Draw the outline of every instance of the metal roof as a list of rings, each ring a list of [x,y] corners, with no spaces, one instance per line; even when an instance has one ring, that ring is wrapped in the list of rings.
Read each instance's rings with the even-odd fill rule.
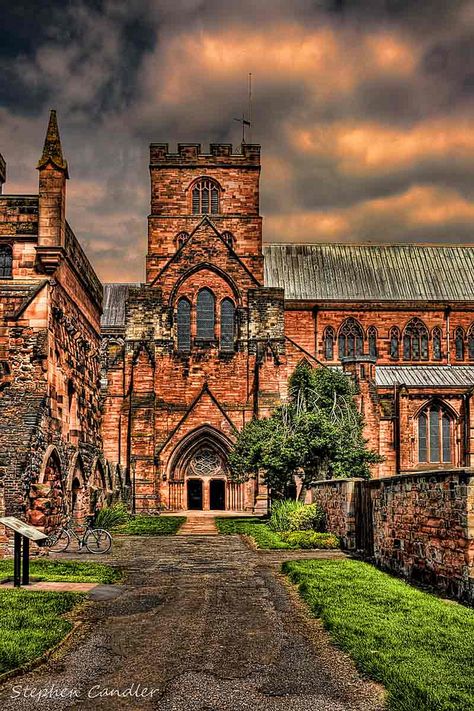
[[[139,286],[139,283],[110,283],[104,284],[103,305],[103,313],[101,319],[101,326],[105,328],[122,327],[125,325],[125,307],[130,287]]]
[[[329,244],[273,244],[263,246],[265,261],[265,285],[269,287],[281,287],[285,289],[285,298],[294,300],[391,301],[474,301],[474,246],[369,245]]]
[[[415,366],[393,366],[376,366],[376,385],[379,387],[392,387],[395,383],[405,385],[408,387],[429,387],[470,386],[474,385],[474,366],[452,366],[448,365],[432,366],[425,365]]]

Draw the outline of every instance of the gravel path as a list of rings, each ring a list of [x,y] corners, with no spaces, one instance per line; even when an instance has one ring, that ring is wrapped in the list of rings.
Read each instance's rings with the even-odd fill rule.
[[[251,551],[238,536],[155,537],[117,540],[112,561],[125,568],[126,578],[122,593],[114,599],[90,603],[82,614],[84,623],[65,650],[40,668],[6,683],[0,689],[0,708],[9,711],[78,709],[88,711],[143,709],[161,711],[374,711],[382,708],[380,688],[360,679],[351,661],[332,646],[318,622],[309,616],[293,590],[278,573],[281,560],[316,556],[312,554],[281,552],[266,553]]]

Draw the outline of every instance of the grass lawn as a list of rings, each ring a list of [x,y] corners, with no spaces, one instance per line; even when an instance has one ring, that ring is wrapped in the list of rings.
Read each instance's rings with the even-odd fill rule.
[[[30,560],[30,576],[32,580],[56,582],[94,582],[107,584],[114,583],[122,578],[120,571],[104,564],[92,562],[63,561],[57,559],[39,558]],[[0,560],[0,580],[11,577],[13,577],[13,560]]]
[[[278,534],[269,528],[265,521],[258,518],[231,518],[223,517],[221,518],[216,518],[216,523],[219,533],[228,535],[233,534],[243,534],[253,538],[258,548],[265,549],[288,549],[292,547],[289,544],[282,540]]]
[[[57,644],[72,629],[72,623],[60,616],[69,611],[84,599],[84,595],[67,592],[35,592],[16,590],[2,590],[0,594],[0,674],[32,661]]]
[[[350,560],[338,561],[315,560],[284,563],[283,570],[293,582],[299,585],[300,593],[315,615],[321,619],[337,644],[351,655],[361,671],[384,685],[388,693],[388,708],[394,711],[467,711],[474,709],[473,679],[474,675],[474,611],[459,604],[445,601],[433,595],[421,591],[365,563]]]
[[[219,533],[227,535],[234,534],[243,534],[252,538],[259,549],[290,549],[294,550],[305,549],[339,549],[339,541],[334,535],[317,533],[313,531],[299,531],[280,533],[273,531],[268,525],[266,521],[259,518],[223,518],[216,518],[216,523]]]
[[[84,595],[67,592],[35,592],[16,590],[5,590],[0,592],[0,674],[32,661],[58,643],[72,629],[72,623],[60,616],[69,611],[84,599]]]
[[[177,532],[186,519],[186,517],[180,516],[154,516],[138,514],[125,523],[113,528],[112,533],[127,535],[171,535]]]

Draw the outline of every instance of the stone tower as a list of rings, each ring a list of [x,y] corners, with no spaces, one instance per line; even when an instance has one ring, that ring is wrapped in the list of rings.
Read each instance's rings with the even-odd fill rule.
[[[259,212],[260,145],[242,144],[240,153],[233,153],[231,144],[211,144],[209,154],[202,153],[200,144],[191,143],[179,144],[177,153],[169,153],[167,143],[155,143],[150,145],[151,211],[148,220],[147,282],[152,284],[163,267],[185,243],[187,238],[206,214],[240,259],[260,283],[263,279],[262,234],[262,221]]]

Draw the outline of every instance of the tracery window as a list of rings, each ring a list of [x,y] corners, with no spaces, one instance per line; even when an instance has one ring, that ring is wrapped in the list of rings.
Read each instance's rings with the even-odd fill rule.
[[[182,298],[178,301],[177,312],[177,331],[178,351],[189,351],[191,347],[191,306],[189,302],[186,298]]]
[[[452,424],[453,420],[449,413],[438,403],[431,403],[421,412],[418,418],[418,461],[421,463],[450,463],[452,460]]]
[[[235,241],[234,235],[229,231],[224,231],[221,236],[224,241],[229,247],[233,248]]]
[[[419,318],[414,318],[406,326],[403,337],[403,356],[405,360],[428,360],[428,331],[424,323]]]
[[[435,327],[432,332],[432,355],[433,359],[437,360],[441,360],[442,356],[442,335],[441,328]]]
[[[197,299],[197,338],[207,340],[213,340],[215,336],[215,298],[212,292],[208,288],[204,288],[199,291]]]
[[[455,341],[455,354],[456,360],[464,360],[465,336],[464,331],[462,327],[459,327],[455,329],[454,339]]]
[[[329,325],[324,332],[324,349],[325,359],[329,361],[334,360],[334,353],[335,333],[334,329]]]
[[[377,357],[377,329],[373,326],[368,328],[367,334],[368,338],[368,343],[369,355],[372,356]]]
[[[234,351],[235,326],[235,306],[231,299],[226,298],[221,302],[220,321],[220,349],[223,351]]]
[[[12,254],[12,249],[10,245],[0,245],[0,278],[12,278],[12,267],[13,263]]]
[[[390,331],[390,357],[394,359],[399,359],[400,341],[400,330],[396,327],[392,327]]]
[[[474,324],[472,324],[469,329],[468,334],[468,355],[470,360],[474,360]]]
[[[190,468],[192,469],[193,473],[199,476],[212,476],[220,473],[222,466],[221,460],[218,454],[212,449],[208,447],[201,447],[194,455],[190,463]]]
[[[185,231],[182,231],[177,234],[176,239],[176,244],[178,249],[180,249],[187,241],[189,237],[189,233]]]
[[[192,191],[192,210],[193,214],[215,214],[219,212],[219,189],[217,184],[212,179],[204,178],[194,184]]]
[[[358,322],[352,317],[345,320],[339,331],[338,342],[339,358],[356,355],[362,355],[363,351],[363,333],[362,328]]]

